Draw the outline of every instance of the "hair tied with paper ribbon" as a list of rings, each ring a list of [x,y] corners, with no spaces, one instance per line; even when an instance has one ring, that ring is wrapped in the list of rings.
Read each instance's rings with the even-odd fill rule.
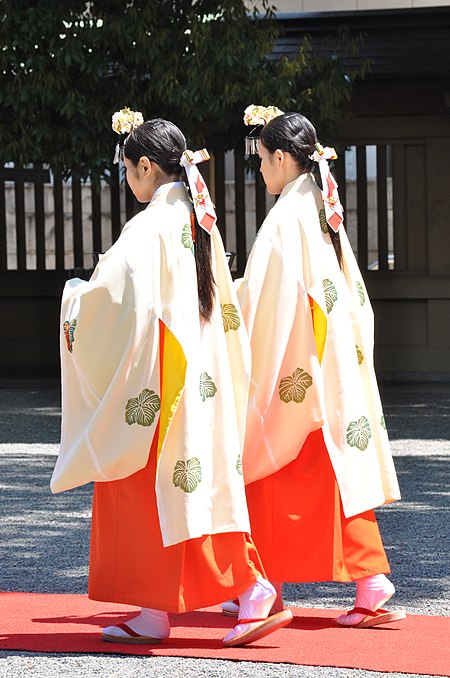
[[[334,232],[337,232],[343,220],[343,207],[340,201],[338,191],[338,186],[330,170],[328,161],[337,159],[337,154],[334,148],[328,147],[324,147],[319,143],[315,143],[316,151],[309,157],[318,163],[322,184],[322,194],[327,222]]]
[[[127,107],[124,108],[116,112],[112,115],[112,129],[120,136],[125,134],[129,134],[137,127],[143,124],[144,121],[142,113],[138,111],[133,111]],[[115,147],[115,152],[113,160],[113,164],[117,164],[121,158],[121,154],[123,150],[123,142],[121,145],[120,138]]]
[[[208,189],[204,180],[196,165],[211,158],[206,148],[194,152],[187,149],[183,153],[180,159],[180,163],[185,170],[193,203],[194,210],[199,224],[204,230],[210,233],[217,220],[215,210]],[[193,238],[195,241],[195,229],[193,229]]]

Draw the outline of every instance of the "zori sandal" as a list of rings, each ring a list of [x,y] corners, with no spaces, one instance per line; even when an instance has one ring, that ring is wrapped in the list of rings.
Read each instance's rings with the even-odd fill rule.
[[[291,610],[283,610],[283,611],[270,616],[264,619],[239,619],[237,624],[224,639],[223,642],[225,647],[233,647],[246,645],[262,638],[291,623],[293,616]]]
[[[121,623],[114,626],[106,627],[102,632],[102,639],[108,642],[132,644],[158,644],[162,642],[162,639],[138,634],[125,623]]]
[[[360,607],[355,607],[355,608],[335,620],[337,625],[352,628],[367,628],[404,619],[406,618],[406,614],[404,610],[390,611],[380,608],[374,611]],[[353,614],[364,615],[362,619],[356,623],[346,623],[345,621],[348,616]]]

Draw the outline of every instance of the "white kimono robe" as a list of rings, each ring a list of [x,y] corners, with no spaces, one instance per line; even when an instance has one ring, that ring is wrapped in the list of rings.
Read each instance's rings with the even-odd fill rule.
[[[272,474],[296,458],[309,433],[321,427],[339,486],[346,518],[400,498],[373,365],[373,314],[362,278],[343,226],[340,230],[344,271],[340,270],[328,230],[321,193],[311,174],[307,173],[287,185],[261,227],[249,258],[243,279],[238,282],[238,297],[252,346],[252,373],[244,454],[244,477],[247,484]],[[312,323],[311,307],[315,311]]]
[[[204,535],[231,531],[249,532],[249,525],[242,471],[242,453],[250,369],[250,349],[246,332],[237,308],[237,300],[217,227],[211,233],[216,302],[210,323],[202,323],[199,316],[196,270],[190,223],[191,204],[183,183],[160,186],[148,207],[128,222],[117,241],[102,257],[89,282],[78,279],[69,280],[64,289],[61,312],[62,420],[61,446],[50,487],[55,493],[93,481],[101,482],[125,478],[146,466],[153,435],[160,419],[156,492],[164,546]],[[162,394],[160,388],[160,330],[164,331]]]

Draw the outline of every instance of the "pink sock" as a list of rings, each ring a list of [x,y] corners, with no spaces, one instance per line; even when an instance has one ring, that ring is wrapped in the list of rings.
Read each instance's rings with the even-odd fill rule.
[[[356,580],[356,598],[354,608],[359,607],[373,611],[383,606],[387,600],[389,600],[396,590],[393,585],[384,574],[378,574]],[[366,615],[360,613],[354,613],[350,614],[346,613],[339,616],[336,620],[342,625],[349,626],[353,626],[363,621]]]
[[[242,594],[239,597],[239,617],[243,619],[252,618],[263,618],[267,617],[269,613],[276,596],[276,591],[270,582],[260,576],[257,581]]]
[[[356,596],[355,607],[362,607],[374,611],[384,604],[395,592],[395,588],[383,573],[356,580]]]
[[[239,616],[237,625],[225,636],[224,641],[228,641],[235,637],[240,635],[253,626],[251,623],[240,623],[240,619],[263,619],[267,618],[269,614],[276,597],[276,593],[275,589],[270,582],[260,576],[255,583],[248,588],[244,593],[239,596]]]

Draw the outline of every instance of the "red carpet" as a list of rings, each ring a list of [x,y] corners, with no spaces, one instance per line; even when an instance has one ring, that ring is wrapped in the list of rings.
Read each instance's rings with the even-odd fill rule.
[[[195,657],[337,667],[446,676],[450,675],[450,617],[438,617],[410,615],[404,620],[372,629],[343,629],[332,624],[337,611],[294,608],[294,620],[291,625],[247,647],[224,649],[221,640],[234,621],[220,614],[218,607],[184,614],[170,614],[172,629],[171,638],[160,646],[131,646],[106,643],[100,639],[99,630],[105,626],[125,621],[136,609],[129,606],[91,601],[86,596],[65,594],[0,593],[1,624],[0,649],[63,653],[104,653]]]

